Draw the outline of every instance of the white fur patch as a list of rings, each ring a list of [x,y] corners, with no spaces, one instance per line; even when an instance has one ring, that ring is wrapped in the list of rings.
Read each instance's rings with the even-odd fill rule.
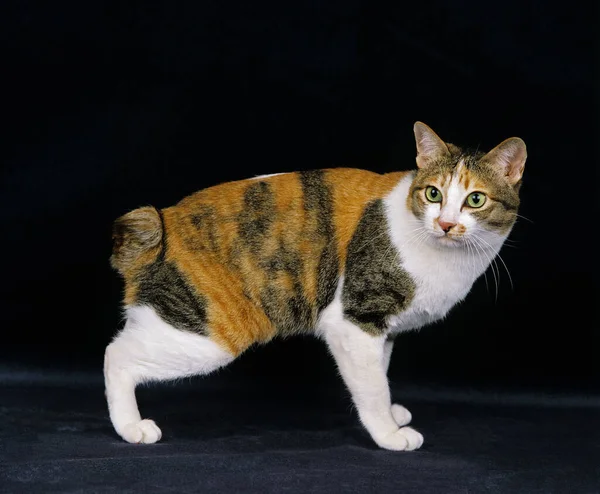
[[[283,173],[278,173],[262,175],[257,176],[250,178],[253,180],[258,180],[267,178],[275,176],[283,175],[287,173],[288,172],[281,172]]]
[[[234,359],[233,355],[218,345],[207,337],[176,329],[162,320],[150,306],[133,306],[126,309],[127,321],[123,329],[106,349],[104,369],[106,392],[111,421],[117,433],[127,441],[137,443],[153,443],[160,439],[161,431],[152,420],[141,420],[135,396],[135,385],[148,381],[163,381],[196,375],[209,373],[228,364]]]
[[[394,332],[415,329],[443,318],[452,307],[466,296],[476,279],[485,271],[500,248],[504,239],[497,235],[495,239],[489,237],[490,245],[486,247],[482,244],[478,250],[468,247],[465,243],[453,247],[442,244],[432,226],[437,211],[428,208],[424,221],[418,220],[405,205],[412,179],[410,175],[402,180],[384,200],[389,227],[389,231],[392,242],[398,251],[402,266],[409,274],[416,284],[416,290],[414,298],[406,311],[392,318],[390,323]],[[450,206],[455,209],[463,193],[457,184],[451,185]],[[439,204],[430,204],[435,208],[439,208]],[[461,216],[459,221],[468,222]],[[452,215],[457,213],[452,209]]]
[[[393,344],[388,338],[388,334],[415,329],[443,318],[452,307],[466,296],[475,281],[485,270],[501,246],[504,239],[498,236],[485,252],[471,249],[466,242],[451,247],[442,243],[433,225],[440,213],[440,204],[430,204],[423,220],[418,220],[405,205],[413,176],[408,174],[384,200],[390,238],[399,255],[398,260],[416,284],[415,293],[406,310],[390,318],[387,333],[379,336],[370,335],[344,317],[341,296],[344,278],[339,281],[334,299],[322,313],[317,324],[317,334],[326,341],[356,406],[360,420],[379,447],[395,450],[411,450],[419,448],[423,442],[423,436],[412,428],[404,426],[413,418],[407,409],[399,405],[392,405],[388,382],[386,375]],[[454,222],[470,220],[460,214],[466,191],[455,178],[449,186],[443,213]]]
[[[461,166],[460,162],[455,172],[452,177],[445,195],[445,199],[441,208],[439,216],[440,220],[456,224],[462,223],[464,216],[461,211],[466,195],[466,190],[460,182],[458,175],[458,170]],[[436,221],[435,226],[439,227]]]
[[[325,340],[335,360],[343,380],[350,391],[361,421],[375,442],[381,447],[393,450],[415,450],[423,444],[423,436],[413,429],[405,426],[411,419],[410,411],[400,405],[392,405],[386,372],[391,349],[385,335],[379,336],[372,336],[344,318],[341,296],[344,281],[343,276],[339,281],[334,299],[322,312],[317,325],[317,334]]]

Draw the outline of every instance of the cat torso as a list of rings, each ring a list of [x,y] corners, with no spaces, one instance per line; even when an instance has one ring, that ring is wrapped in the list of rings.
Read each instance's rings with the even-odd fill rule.
[[[277,175],[228,183],[201,191],[186,198],[177,205],[160,211],[164,239],[126,277],[126,304],[151,304],[164,319],[175,327],[207,334],[237,355],[254,342],[316,329],[321,312],[334,300],[336,288],[340,288],[344,316],[372,335],[414,329],[441,318],[465,295],[487,264],[461,252],[427,247],[411,231],[413,218],[406,204],[413,173],[378,174],[355,169],[331,169]]]

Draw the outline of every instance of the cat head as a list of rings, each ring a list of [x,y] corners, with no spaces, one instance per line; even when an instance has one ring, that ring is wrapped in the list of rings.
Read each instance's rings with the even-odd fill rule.
[[[517,137],[509,138],[487,153],[465,151],[452,144],[443,142],[433,130],[421,122],[416,122],[414,128],[417,150],[416,160],[418,169],[413,180],[407,200],[408,206],[424,230],[438,245],[448,247],[483,248],[501,245],[516,221],[519,204],[519,191],[527,154],[525,142]]]

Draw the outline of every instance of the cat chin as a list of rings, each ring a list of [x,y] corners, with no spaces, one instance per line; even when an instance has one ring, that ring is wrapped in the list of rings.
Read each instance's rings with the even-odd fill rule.
[[[445,235],[436,235],[434,240],[437,245],[448,248],[461,248],[465,246],[464,238],[460,237],[459,238],[453,237],[449,237]]]

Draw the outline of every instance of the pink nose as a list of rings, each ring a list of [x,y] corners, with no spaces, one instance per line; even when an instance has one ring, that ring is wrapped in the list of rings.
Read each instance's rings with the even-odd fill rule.
[[[438,222],[442,230],[447,233],[451,230],[450,229],[456,225],[456,223],[443,221],[440,219],[438,219]]]

